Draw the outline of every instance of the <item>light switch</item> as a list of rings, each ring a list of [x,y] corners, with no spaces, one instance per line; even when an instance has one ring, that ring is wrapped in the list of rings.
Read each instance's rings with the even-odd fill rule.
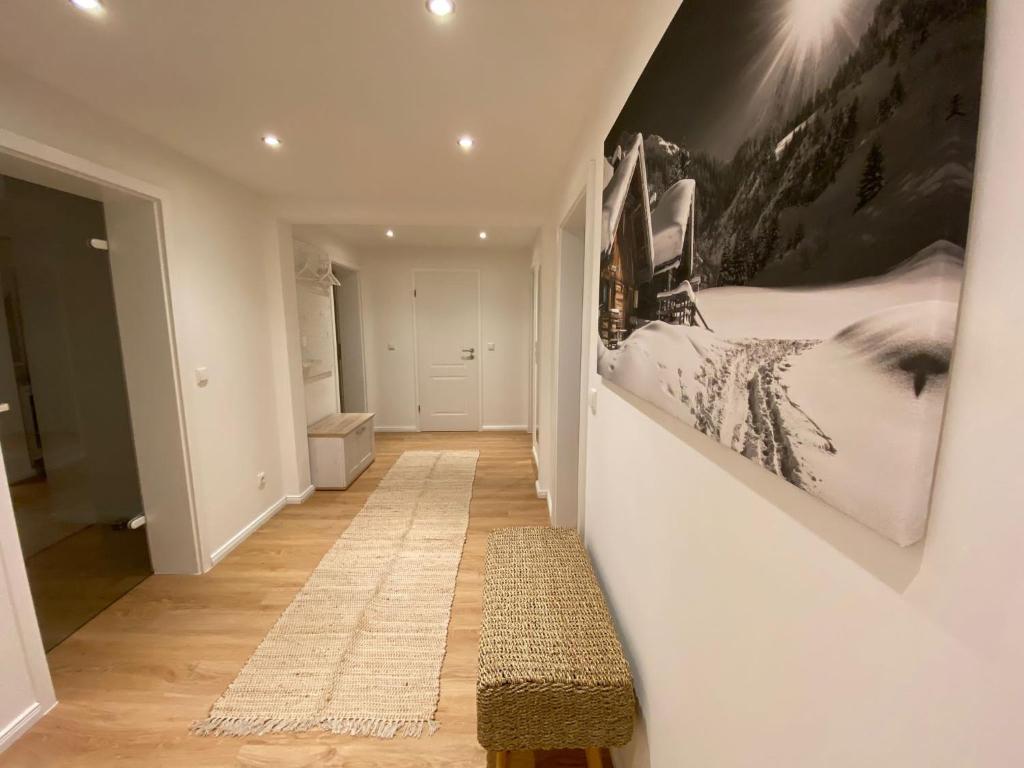
[[[195,370],[196,382],[199,387],[205,387],[208,382],[208,371],[206,367],[197,367]]]
[[[596,388],[589,388],[589,406],[592,414],[597,415],[597,395],[598,393]]]
[[[493,342],[487,342],[487,348],[490,352],[495,350],[495,343]]]

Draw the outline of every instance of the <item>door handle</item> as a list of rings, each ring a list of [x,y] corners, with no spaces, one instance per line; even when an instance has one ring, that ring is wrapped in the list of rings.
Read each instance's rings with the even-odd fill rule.
[[[463,348],[461,351],[465,353],[469,353],[471,354],[475,353],[475,348]]]

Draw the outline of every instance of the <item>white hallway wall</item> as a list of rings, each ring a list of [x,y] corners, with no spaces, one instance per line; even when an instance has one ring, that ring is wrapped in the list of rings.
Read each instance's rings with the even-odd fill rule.
[[[253,194],[57,92],[0,64],[0,130],[39,142],[163,189],[165,246],[195,500],[204,567],[209,567],[213,555],[225,552],[290,496],[298,496],[309,484],[302,407],[301,374],[298,368],[296,299],[292,271],[291,227],[279,226],[265,203]],[[0,749],[52,705],[53,698],[21,558],[9,499],[5,493],[0,508],[0,549],[4,565],[0,575],[0,622],[5,661],[0,667],[0,688],[6,695],[0,718]],[[197,388],[193,371],[200,365],[209,368],[209,386]],[[267,472],[266,487],[258,489],[255,472]]]
[[[989,2],[989,27],[980,151],[961,321],[928,535],[922,547],[904,552],[739,456],[604,384],[592,373],[590,382],[598,391],[598,413],[588,419],[587,540],[634,666],[643,718],[632,745],[615,755],[618,767],[728,766],[1007,766],[1024,764],[1020,719],[1024,706],[1024,565],[1019,546],[1024,537],[1024,480],[1016,464],[1019,383],[1024,375],[1024,353],[1017,337],[1024,315],[1017,286],[1024,278],[1018,252],[1024,231],[1017,204],[1024,194],[1024,104],[1018,96],[1024,6],[1011,0]],[[608,95],[538,244],[536,256],[547,272],[543,286],[551,305],[554,230],[584,183],[600,188],[593,162],[600,158],[601,142],[678,3],[669,0],[651,7],[652,26],[646,38],[629,41],[636,54],[618,79],[611,77]],[[548,327],[544,352],[553,347]]]
[[[288,437],[290,405],[293,396],[286,342],[296,330],[286,324],[286,305],[294,312],[294,287],[286,284],[291,271],[290,228],[280,228],[266,203],[260,197],[13,69],[0,68],[0,127],[157,186],[167,194],[164,213],[166,256],[200,533],[205,557],[222,551],[287,494],[299,494],[309,483],[298,441]],[[194,368],[206,366],[210,384],[201,388],[195,384]],[[256,472],[267,472],[266,488],[257,488]]]
[[[360,275],[362,292],[368,408],[377,413],[376,426],[381,429],[414,430],[417,425],[414,368],[413,269],[479,269],[481,277],[482,349],[478,352],[482,377],[482,426],[526,429],[528,424],[530,304],[530,252],[489,249],[466,249],[397,248],[360,253]],[[487,342],[495,343],[495,351],[487,350]],[[390,342],[396,350],[387,350]]]

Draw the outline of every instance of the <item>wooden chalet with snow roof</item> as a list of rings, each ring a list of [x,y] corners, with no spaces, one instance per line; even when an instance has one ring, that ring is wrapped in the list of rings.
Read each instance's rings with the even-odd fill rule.
[[[681,179],[664,192],[652,214],[654,287],[657,292],[657,319],[672,324],[696,325],[698,317],[707,328],[696,304],[696,290],[699,286],[700,278],[694,275],[695,265],[696,183],[693,179]]]
[[[642,135],[636,134],[623,152],[604,191],[602,218],[602,241],[599,307],[599,336],[608,347],[614,348],[635,329],[648,320],[639,316],[641,286],[649,286],[654,276],[654,246]]]
[[[651,217],[655,289],[660,292],[671,290],[677,287],[684,281],[692,281],[695,260],[694,255],[696,182],[692,179],[683,179],[670,186],[662,195]]]

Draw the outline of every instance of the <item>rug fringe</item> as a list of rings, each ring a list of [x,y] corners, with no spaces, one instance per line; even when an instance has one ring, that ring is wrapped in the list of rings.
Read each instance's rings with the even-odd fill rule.
[[[210,736],[243,736],[304,731],[319,729],[341,735],[368,736],[385,739],[391,739],[397,736],[408,737],[419,737],[436,733],[440,725],[436,720],[389,720],[358,718],[330,718],[314,720],[290,719],[270,719],[227,717],[211,717],[192,724],[190,731],[193,735]]]

